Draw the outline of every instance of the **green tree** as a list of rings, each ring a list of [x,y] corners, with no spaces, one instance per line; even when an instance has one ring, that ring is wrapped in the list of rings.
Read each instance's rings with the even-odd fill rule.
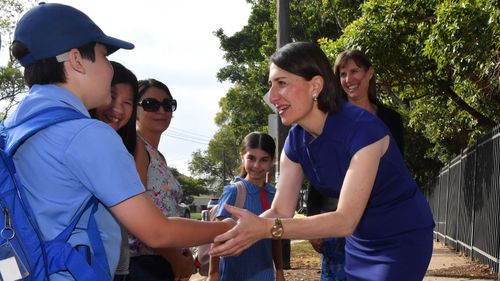
[[[498,87],[498,79],[491,79],[491,72],[498,71],[499,35],[498,7],[494,7],[490,1],[456,1],[418,0],[414,1],[392,0],[370,0],[361,5],[362,16],[350,23],[338,40],[326,39],[322,40],[323,46],[332,59],[341,51],[347,48],[358,48],[366,52],[373,61],[378,74],[378,87],[392,105],[398,108],[408,122],[410,138],[414,140],[420,139],[423,143],[417,142],[413,145],[428,147],[417,159],[410,159],[410,168],[424,172],[416,177],[426,178],[425,167],[418,167],[433,159],[432,169],[436,172],[436,159],[445,164],[469,144],[473,142],[478,135],[490,129],[498,123],[500,114]],[[406,157],[415,157],[414,147],[410,147]]]
[[[193,202],[195,196],[197,196],[208,193],[206,180],[202,179],[196,179],[192,177],[187,176],[181,173],[175,168],[171,167],[171,171],[174,176],[178,181],[182,187],[183,191],[183,202],[189,205]]]
[[[2,101],[2,108],[0,112],[0,119],[4,119],[12,107],[16,105],[19,99],[21,94],[26,92],[27,89],[25,84],[23,75],[20,70],[19,65],[12,60],[10,60],[7,65],[0,67],[0,101]]]
[[[189,163],[189,169],[192,174],[206,179],[209,184],[211,192],[218,194],[222,193],[222,188],[228,183],[231,177],[235,175],[236,168],[239,164],[239,157],[238,150],[234,148],[238,146],[239,142],[236,136],[229,126],[223,126],[214,136],[214,137],[210,142],[206,151],[197,151],[193,153],[191,161]]]
[[[268,58],[276,49],[276,5],[274,1],[249,1],[252,5],[252,11],[246,26],[240,31],[231,36],[227,36],[221,28],[214,33],[219,38],[221,46],[225,53],[224,57],[229,64],[218,72],[217,76],[220,81],[229,81],[235,84],[220,101],[220,110],[215,119],[219,129],[214,138],[209,144],[207,151],[194,153],[190,165],[190,171],[194,174],[223,182],[224,175],[235,175],[239,163],[239,144],[244,136],[253,131],[267,131],[268,121],[268,116],[271,112],[270,108],[264,103],[263,96],[268,90]],[[336,21],[333,10],[330,5],[319,0],[309,1],[290,1],[290,37],[294,40],[316,40],[325,36],[332,37],[339,35],[341,30]],[[351,5],[351,1],[342,1]]]
[[[23,75],[20,69],[20,66],[14,59],[10,57],[6,65],[0,67],[0,99],[2,106],[0,110],[0,119],[4,119],[4,118],[12,107],[16,105],[21,95],[27,91],[24,81]],[[0,29],[1,41],[0,48],[7,49],[12,40],[12,36],[15,24],[21,13],[34,5],[34,1],[6,0],[0,0]]]
[[[9,42],[11,40],[5,41],[5,38],[10,38],[11,35],[15,27],[15,23],[22,12],[28,7],[33,6],[34,1],[7,0],[0,0],[0,32],[2,36],[2,47],[9,45],[5,42]]]
[[[348,48],[362,49],[372,59],[377,73],[377,86],[381,101],[399,111],[405,120],[407,150],[405,154],[410,169],[420,183],[424,183],[438,173],[441,165],[451,159],[480,135],[500,122],[500,81],[500,14],[498,1],[484,0],[376,0],[358,1],[338,0],[290,1],[290,38],[294,41],[318,41],[333,63],[337,54]],[[254,128],[265,130],[269,111],[263,103],[261,97],[267,90],[268,57],[276,48],[276,10],[275,1],[249,1],[253,8],[247,25],[232,36],[225,35],[222,29],[215,33],[220,40],[228,66],[221,69],[217,75],[219,80],[232,82],[236,84],[221,101],[221,109],[216,118],[219,130],[206,152],[197,154],[210,169],[197,171],[211,174],[213,170],[220,174],[222,158],[219,150],[229,151],[247,133]]]

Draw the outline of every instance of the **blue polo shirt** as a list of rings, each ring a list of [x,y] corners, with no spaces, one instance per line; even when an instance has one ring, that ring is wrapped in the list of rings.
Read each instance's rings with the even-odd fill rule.
[[[100,121],[93,119],[80,119],[59,123],[41,131],[30,138],[18,149],[13,159],[20,179],[25,185],[27,198],[34,213],[44,239],[49,240],[54,238],[64,230],[71,221],[94,195],[101,204],[95,216],[105,247],[111,274],[114,274],[120,252],[120,227],[109,212],[108,208],[145,191],[138,175],[133,158],[126,149],[121,139],[111,127]],[[28,115],[48,107],[59,106],[69,107],[88,115],[88,111],[78,97],[64,88],[53,85],[34,85],[15,111],[4,121],[7,127],[13,126]],[[89,239],[86,232],[90,211],[89,209],[82,217],[69,240],[72,245],[89,244]],[[52,274],[50,280],[74,280],[69,273]]]

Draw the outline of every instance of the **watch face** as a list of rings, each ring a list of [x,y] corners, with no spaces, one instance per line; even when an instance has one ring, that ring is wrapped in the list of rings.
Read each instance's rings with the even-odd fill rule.
[[[272,237],[275,239],[280,239],[283,233],[283,227],[280,220],[278,219],[276,219],[275,223],[272,228],[271,231]]]
[[[276,238],[280,238],[282,236],[283,232],[283,228],[281,227],[275,227],[277,228],[273,228],[273,230],[272,235]]]

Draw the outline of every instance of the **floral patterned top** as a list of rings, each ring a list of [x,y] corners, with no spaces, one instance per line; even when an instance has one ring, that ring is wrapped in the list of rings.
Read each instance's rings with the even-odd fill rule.
[[[168,217],[177,217],[181,216],[178,204],[181,202],[183,193],[181,186],[168,167],[165,159],[161,153],[147,142],[144,137],[137,133],[138,138],[144,142],[146,150],[149,156],[150,162],[148,168],[146,192],[158,208]],[[129,243],[131,256],[144,255],[153,255],[157,254],[154,250],[148,247],[139,240],[134,237],[130,236]]]

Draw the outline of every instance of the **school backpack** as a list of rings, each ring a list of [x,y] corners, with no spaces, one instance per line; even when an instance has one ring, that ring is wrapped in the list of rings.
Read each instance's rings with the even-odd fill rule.
[[[17,124],[11,127],[5,127],[3,121],[0,125],[0,226],[0,280],[7,281],[17,280],[32,281],[49,280],[49,275],[61,271],[69,271],[75,280],[82,281],[87,280],[98,281],[111,279],[104,247],[93,215],[97,209],[97,199],[93,197],[81,212],[77,214],[73,220],[61,234],[51,241],[44,241],[34,217],[35,210],[31,209],[26,198],[24,188],[17,175],[12,157],[22,143],[37,132],[57,123],[82,118],[90,118],[75,110],[67,107],[51,107],[32,114]],[[89,240],[91,241],[93,254],[87,246],[75,248],[67,242],[72,232],[83,213],[90,208],[93,212],[89,219],[88,230]]]
[[[211,244],[204,244],[194,248],[195,256],[195,264],[198,269],[198,273],[203,276],[208,276],[209,266],[210,262],[210,258],[209,251],[211,247]],[[237,192],[234,206],[239,208],[243,208],[246,197],[246,188],[242,180],[235,183],[237,190]],[[208,216],[208,221],[216,221],[216,217],[218,208],[223,207],[218,204],[211,209],[210,210]],[[236,220],[235,216],[232,218]]]

